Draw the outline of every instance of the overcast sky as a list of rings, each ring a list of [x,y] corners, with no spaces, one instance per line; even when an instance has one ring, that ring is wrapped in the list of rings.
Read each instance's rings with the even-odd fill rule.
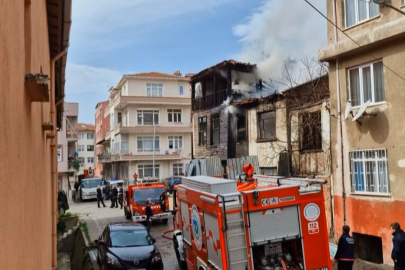
[[[94,115],[96,103],[108,99],[108,87],[116,85],[123,74],[153,71],[172,73],[176,70],[180,70],[182,74],[199,71],[220,61],[228,59],[257,62],[257,58],[251,50],[249,44],[253,41],[258,41],[270,56],[261,65],[268,76],[277,79],[284,65],[283,61],[292,57],[298,60],[307,57],[316,57],[318,49],[326,44],[326,21],[302,0],[177,0],[74,0],[73,4],[72,25],[68,58],[66,85],[67,102],[79,102],[79,122],[94,123]],[[311,0],[312,3],[325,13],[325,0]]]

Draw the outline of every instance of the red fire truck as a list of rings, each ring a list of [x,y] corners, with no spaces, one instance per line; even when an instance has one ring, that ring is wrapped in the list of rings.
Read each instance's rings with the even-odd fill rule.
[[[131,219],[137,222],[146,222],[146,201],[149,200],[151,201],[151,206],[153,215],[152,220],[160,220],[167,224],[169,216],[169,203],[168,199],[166,195],[165,187],[163,183],[147,181],[148,182],[129,184],[124,187],[124,213],[127,219]]]
[[[322,186],[326,181],[310,179],[256,176],[254,180],[250,177],[245,177],[248,182],[214,178],[205,176],[184,177],[181,184],[175,188],[175,209],[173,243],[179,264],[182,269],[195,270],[206,270],[210,269],[225,270],[253,269],[266,270],[327,270],[331,269],[330,255]]]

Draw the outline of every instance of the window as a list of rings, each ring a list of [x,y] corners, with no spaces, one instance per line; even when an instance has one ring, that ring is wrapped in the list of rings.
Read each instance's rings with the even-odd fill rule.
[[[147,96],[150,97],[162,97],[163,95],[163,84],[149,84],[148,82],[147,87]]]
[[[351,100],[351,104],[353,107],[361,105],[365,103],[369,100],[373,103],[377,103],[385,101],[384,77],[383,72],[383,64],[381,61],[373,63],[354,68],[350,70],[348,75],[349,79],[349,95]]]
[[[322,135],[321,114],[319,110],[318,112],[308,113],[303,114],[301,117],[301,150],[305,151],[316,150],[322,150]]]
[[[142,179],[146,177],[153,177],[153,165],[138,165],[138,175],[140,179]],[[158,178],[159,178],[160,166],[155,164],[155,177]]]
[[[86,134],[83,133],[79,133],[79,139],[83,139],[86,137],[84,135]]]
[[[179,85],[179,95],[182,96],[184,95],[184,85]]]
[[[118,124],[121,124],[122,120],[122,113],[119,112],[118,115]]]
[[[94,145],[87,145],[87,151],[94,151]]]
[[[169,149],[182,149],[183,143],[183,137],[181,136],[170,136],[168,137],[169,145]]]
[[[58,146],[57,151],[57,160],[58,162],[62,162],[63,158],[62,157],[62,146]]]
[[[201,83],[199,82],[195,84],[195,98],[201,97],[202,95]]]
[[[94,163],[94,158],[92,157],[87,157],[87,163]]]
[[[183,175],[183,164],[173,164],[173,176],[176,176]]]
[[[181,109],[168,109],[168,122],[173,123],[181,123],[182,119],[182,113]]]
[[[206,146],[207,124],[207,117],[199,117],[199,146]]]
[[[94,133],[87,133],[87,139],[94,139]]]
[[[84,149],[84,145],[78,145],[78,151],[81,152],[86,151]]]
[[[246,116],[244,115],[239,115],[237,118],[237,140],[238,142],[247,140],[246,139]]]
[[[388,177],[388,173],[387,156],[386,149],[380,149],[376,150],[364,150],[352,151],[349,153],[350,157],[350,170],[352,186],[352,192],[360,193],[364,192],[381,193],[389,193]]]
[[[80,163],[80,166],[83,167],[85,166],[85,161],[84,157],[79,157],[78,159]]]
[[[153,152],[153,136],[139,136],[141,137],[137,137],[137,151],[140,152]],[[159,137],[155,137],[155,152],[158,151],[159,151]]]
[[[156,126],[159,122],[159,111],[145,110],[139,110],[141,111],[137,111],[138,125],[153,125],[153,122]]]
[[[220,121],[219,114],[213,114],[211,117],[211,145],[215,146],[219,145],[220,141]]]
[[[275,117],[276,115],[275,111],[270,111],[272,112],[267,112],[259,113],[258,116],[258,140],[275,140],[276,138],[276,121]]]
[[[345,8],[346,28],[347,28],[354,25],[371,18],[379,15],[379,5],[374,3],[372,2],[374,1],[358,0],[346,0],[345,3]]]

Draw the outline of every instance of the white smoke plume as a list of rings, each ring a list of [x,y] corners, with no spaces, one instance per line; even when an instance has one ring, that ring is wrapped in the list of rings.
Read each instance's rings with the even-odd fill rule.
[[[302,64],[301,60],[316,58],[318,49],[326,45],[327,37],[326,31],[327,21],[317,13],[304,0],[266,0],[262,4],[246,21],[234,27],[233,32],[239,38],[243,45],[243,49],[237,59],[241,61],[255,63],[258,65],[258,76],[267,82],[271,82],[279,90],[283,90],[294,81],[296,83],[301,83],[308,80],[308,69]],[[311,3],[326,14],[326,0],[311,0]]]

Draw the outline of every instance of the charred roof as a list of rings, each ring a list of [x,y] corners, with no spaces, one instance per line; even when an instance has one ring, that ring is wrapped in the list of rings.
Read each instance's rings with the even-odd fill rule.
[[[196,74],[191,77],[191,81],[195,81],[206,75],[210,74],[212,72],[229,66],[233,68],[231,69],[236,69],[241,71],[250,72],[254,70],[252,69],[257,68],[255,64],[246,63],[233,60],[225,60],[205,69]]]

